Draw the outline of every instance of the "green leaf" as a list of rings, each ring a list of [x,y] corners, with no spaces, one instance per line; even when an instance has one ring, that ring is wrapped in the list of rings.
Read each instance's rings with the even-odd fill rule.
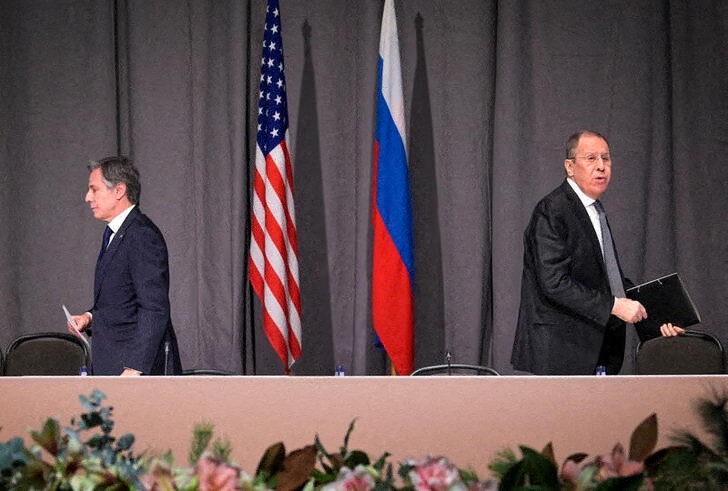
[[[104,440],[103,436],[99,435],[95,435],[89,439],[86,443],[89,447],[96,449],[102,449]]]
[[[344,462],[345,466],[353,470],[357,465],[361,465],[366,466],[370,465],[370,460],[368,455],[364,452],[360,450],[354,450],[348,454]]]
[[[328,472],[323,472],[317,469],[313,469],[311,476],[317,485],[323,485],[332,482],[336,479],[336,475],[332,473]]]
[[[49,418],[45,422],[40,432],[30,431],[31,438],[43,448],[52,455],[55,456],[59,453],[61,445],[60,425],[55,419]]]
[[[314,491],[315,489],[315,479],[311,478],[313,479],[309,479],[301,491]]]
[[[378,459],[373,465],[373,466],[377,471],[381,472],[385,465],[387,460],[391,455],[389,452],[384,452]]]
[[[460,479],[466,483],[476,483],[480,481],[479,477],[475,471],[471,469],[459,469]]]
[[[408,481],[409,477],[408,476],[410,472],[415,466],[410,464],[405,463],[401,463],[399,467],[398,472],[399,477],[404,481]]]
[[[213,445],[213,454],[214,458],[221,462],[229,462],[232,451],[232,445],[228,440],[224,439],[216,439]]]
[[[51,466],[39,459],[34,459],[36,460],[29,461],[23,470],[21,477],[18,482],[17,489],[27,489],[31,490],[38,489],[47,489],[49,482],[46,476],[50,476],[53,470]]]
[[[356,418],[354,418],[350,423],[344,439],[344,445],[341,453],[345,455],[348,448],[348,446],[350,437],[355,427]]]
[[[316,448],[319,453],[324,455],[328,455],[328,453],[321,442],[320,438],[319,438],[318,434],[316,434],[314,440],[314,444]]]
[[[193,436],[190,451],[188,455],[188,462],[190,466],[194,466],[207,448],[213,436],[214,425],[210,423],[205,422],[196,424],[193,429]]]
[[[595,488],[595,491],[639,491],[644,479],[644,475],[640,473],[632,476],[606,479]]]
[[[657,443],[658,433],[658,425],[656,413],[652,413],[636,427],[632,434],[630,442],[629,460],[640,462],[644,461],[654,450]]]
[[[499,487],[499,491],[503,491],[527,489],[533,491],[542,489],[547,490],[559,490],[558,472],[556,465],[547,458],[534,450],[524,446],[519,447],[524,457],[510,468],[503,478]]]
[[[541,454],[554,464],[555,466],[557,465],[554,452],[552,443],[550,442],[542,449]]]
[[[501,480],[509,470],[518,460],[514,452],[509,448],[505,448],[496,452],[495,456],[488,465],[488,468],[491,473],[496,479]]]
[[[332,472],[331,467],[323,460],[326,459],[331,460],[330,454],[327,451],[323,445],[317,433],[314,439],[314,445],[317,450],[317,456],[318,460],[321,465],[326,471],[328,473]]]

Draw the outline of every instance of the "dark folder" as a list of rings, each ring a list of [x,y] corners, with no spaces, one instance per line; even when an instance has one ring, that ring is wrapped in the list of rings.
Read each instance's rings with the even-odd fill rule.
[[[660,336],[660,326],[665,323],[670,323],[685,328],[700,322],[700,316],[681,280],[677,273],[673,273],[628,289],[626,293],[628,298],[638,301],[645,307],[648,317],[635,325],[639,337],[642,341]]]

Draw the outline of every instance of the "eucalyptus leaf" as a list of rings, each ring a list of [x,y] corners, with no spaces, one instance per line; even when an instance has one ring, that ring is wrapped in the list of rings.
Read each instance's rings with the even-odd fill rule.
[[[4,443],[0,442],[0,475],[3,476],[8,477],[13,474],[15,470],[25,465],[28,459],[24,450],[25,449],[23,440],[19,437],[15,437]]]
[[[81,418],[83,426],[82,429],[88,429],[92,428],[97,427],[103,424],[104,420],[98,412],[92,412],[90,413],[81,415]]]
[[[117,443],[117,450],[121,451],[128,450],[132,447],[135,440],[134,435],[129,433],[124,435],[120,437]]]

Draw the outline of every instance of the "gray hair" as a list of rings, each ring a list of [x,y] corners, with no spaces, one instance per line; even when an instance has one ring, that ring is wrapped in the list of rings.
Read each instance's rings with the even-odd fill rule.
[[[609,145],[609,144],[606,138],[598,132],[590,130],[581,130],[571,135],[567,141],[565,149],[567,154],[565,156],[567,160],[575,158],[575,151],[578,146],[580,138],[585,135],[598,137],[602,139]]]
[[[126,184],[126,195],[129,201],[133,204],[138,204],[140,199],[141,190],[140,177],[139,171],[131,160],[124,156],[110,156],[97,161],[91,161],[88,166],[89,171],[100,169],[104,181],[107,187],[111,188],[120,183]]]

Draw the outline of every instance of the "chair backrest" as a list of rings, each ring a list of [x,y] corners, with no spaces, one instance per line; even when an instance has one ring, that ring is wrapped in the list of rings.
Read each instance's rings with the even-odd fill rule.
[[[436,365],[423,367],[416,370],[411,374],[412,376],[435,375],[443,375],[447,376],[454,375],[467,375],[471,376],[484,375],[491,375],[496,376],[500,375],[497,371],[489,367],[479,365],[461,364],[444,364],[440,365]]]
[[[90,355],[85,345],[78,339],[69,333],[49,332],[44,332],[20,336],[12,341],[7,350],[4,362],[4,375],[9,376],[42,375],[79,375],[80,366],[86,366],[90,372]]]
[[[721,343],[716,337],[706,332],[694,330],[687,330],[683,335],[668,337],[658,337],[639,343],[635,353],[635,367],[637,375],[679,374],[725,374],[725,354]]]
[[[234,373],[223,370],[215,369],[187,369],[183,371],[183,375],[190,376],[220,376],[235,375]]]

